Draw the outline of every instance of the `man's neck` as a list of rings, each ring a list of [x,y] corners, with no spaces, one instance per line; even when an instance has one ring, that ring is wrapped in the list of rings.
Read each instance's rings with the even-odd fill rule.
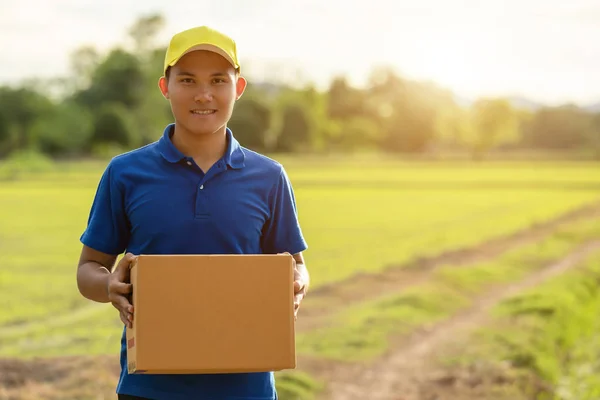
[[[224,127],[211,134],[203,135],[192,135],[184,129],[175,125],[174,133],[172,139],[174,146],[186,156],[193,158],[197,165],[206,173],[214,163],[218,161],[223,155],[226,150],[227,146],[226,128]]]

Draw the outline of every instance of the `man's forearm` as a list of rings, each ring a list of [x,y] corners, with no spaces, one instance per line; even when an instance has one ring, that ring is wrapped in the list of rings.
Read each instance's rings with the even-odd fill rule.
[[[77,271],[77,283],[79,291],[84,297],[97,302],[105,303],[109,302],[108,293],[108,280],[111,272],[104,266],[93,261],[90,261],[80,266]]]

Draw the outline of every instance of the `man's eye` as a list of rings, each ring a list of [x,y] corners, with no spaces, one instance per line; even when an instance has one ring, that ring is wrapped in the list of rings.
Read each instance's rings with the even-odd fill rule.
[[[215,83],[224,83],[225,81],[225,79],[221,78],[216,78],[212,81]]]
[[[185,78],[181,80],[181,82],[186,83],[191,83],[194,81],[190,78]]]

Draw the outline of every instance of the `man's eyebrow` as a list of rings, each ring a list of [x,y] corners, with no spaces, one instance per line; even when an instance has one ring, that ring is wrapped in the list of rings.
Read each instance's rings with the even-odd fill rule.
[[[189,76],[194,77],[195,75],[189,72],[183,71],[176,73],[177,76]]]

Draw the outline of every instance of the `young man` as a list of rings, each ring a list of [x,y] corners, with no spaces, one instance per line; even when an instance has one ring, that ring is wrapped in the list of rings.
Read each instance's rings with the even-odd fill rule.
[[[172,38],[166,53],[163,77],[159,81],[159,89],[170,102],[175,122],[166,127],[162,136],[157,142],[113,158],[104,172],[92,205],[87,227],[81,237],[83,246],[77,272],[78,287],[83,296],[94,301],[112,303],[124,324],[131,325],[135,311],[127,298],[132,289],[129,280],[129,266],[138,254],[226,254],[291,253],[296,261],[294,286],[296,311],[308,288],[309,276],[301,253],[307,248],[299,225],[293,191],[285,171],[279,163],[241,146],[227,127],[235,102],[244,92],[246,81],[240,74],[235,42],[227,36],[207,27],[198,27],[178,33]],[[190,400],[272,400],[277,398],[272,373],[215,374],[199,375],[128,375],[124,329],[121,344],[121,374],[117,388],[118,399]],[[126,252],[114,268],[118,255]]]

